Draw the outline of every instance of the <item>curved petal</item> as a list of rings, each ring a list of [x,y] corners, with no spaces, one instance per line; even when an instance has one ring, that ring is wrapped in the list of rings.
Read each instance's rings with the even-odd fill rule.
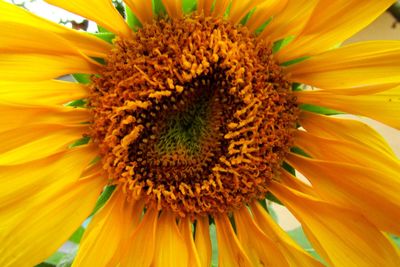
[[[246,24],[246,26],[250,31],[254,31],[256,30],[271,18],[274,17],[280,13],[286,6],[288,2],[288,0],[272,0],[268,1],[264,1],[258,5],[252,15],[249,19]]]
[[[195,241],[196,248],[200,259],[201,265],[202,266],[207,267],[211,265],[212,249],[209,228],[209,221],[207,216],[197,218],[196,224]]]
[[[145,214],[142,220],[139,225],[133,233],[130,239],[126,250],[124,256],[121,261],[121,266],[126,267],[134,266],[139,267],[146,267],[151,266],[154,257],[156,242],[156,232],[158,217],[158,211],[150,208]]]
[[[0,262],[1,266],[34,266],[47,258],[52,254],[64,243],[89,215],[94,207],[101,189],[105,185],[105,180],[96,175],[91,176],[77,181],[77,177],[70,173],[59,179],[49,186],[42,185],[38,187],[25,198],[15,202],[11,205],[7,206],[7,210],[2,209],[0,213],[1,220],[0,225],[1,230],[0,235]],[[59,178],[58,174],[62,175],[63,169],[67,167],[65,165],[57,170],[53,175]],[[75,173],[74,169],[69,169],[68,171]],[[75,160],[80,161],[78,156]]]
[[[74,261],[73,266],[112,266],[109,263],[119,247],[122,239],[129,231],[129,225],[125,223],[125,218],[130,216],[124,206],[126,200],[124,193],[117,189],[111,197],[98,213],[95,214],[84,234],[80,244],[78,252]]]
[[[52,124],[75,125],[79,125],[90,120],[90,114],[88,109],[78,109],[69,107],[47,106],[19,105],[4,104],[0,102],[0,132],[3,132],[12,129],[34,124]]]
[[[228,8],[231,1],[229,0],[218,0],[220,1],[215,1],[214,9],[212,11],[212,15],[216,17],[222,17],[225,13],[227,9]]]
[[[187,267],[189,262],[189,255],[187,245],[178,228],[176,224],[176,218],[174,214],[167,211],[164,211],[161,215],[158,221],[157,232],[157,240],[154,253],[153,263],[155,267]]]
[[[192,230],[192,224],[189,218],[185,217],[186,218],[181,218],[180,225],[180,230],[186,244],[189,254],[189,259],[188,266],[198,267],[202,266],[198,252],[194,242]],[[205,266],[205,267],[210,265],[202,265]]]
[[[56,55],[30,54],[2,54],[0,56],[0,80],[7,81],[40,81],[52,79],[69,74],[80,73],[86,73],[90,74],[98,72],[101,65],[92,60],[82,56],[62,55],[64,56]]]
[[[267,213],[261,205],[257,202],[253,202],[251,206],[251,210],[253,214],[255,220],[257,224],[270,239],[274,241],[282,253],[285,257],[290,266],[301,266],[320,267],[325,266],[322,264],[305,251],[293,240],[289,236],[284,230],[279,227]]]
[[[381,233],[376,227],[363,217],[358,214],[351,211],[316,199],[292,190],[273,181],[270,186],[272,191],[299,220],[302,224],[304,230],[310,241],[322,257],[332,266],[352,266],[356,267],[361,266],[399,266],[400,260],[397,250],[384,234]]]
[[[224,213],[223,215],[218,215],[214,217],[217,232],[217,236],[219,259],[218,258],[219,263],[218,266],[223,267],[230,267],[234,266],[249,267],[253,266],[249,258],[246,254],[237,237],[233,230],[228,218]]]
[[[310,91],[296,92],[298,102],[317,105],[347,112],[353,114],[365,116],[376,120],[395,128],[400,129],[400,121],[398,117],[400,113],[400,86],[395,88],[372,95],[363,95],[353,96],[339,95],[321,91],[311,92]]]
[[[39,160],[32,161],[22,164],[10,166],[0,166],[0,181],[1,185],[0,190],[0,207],[4,207],[18,202],[31,195],[35,195],[38,189],[48,187],[59,180],[67,182],[71,179],[74,181],[78,179],[83,171],[98,153],[92,146],[86,146],[84,147],[78,147],[74,149],[69,149]]]
[[[291,36],[296,35],[301,31],[306,23],[310,17],[316,5],[320,1],[316,0],[288,0],[288,2],[283,10],[278,14],[277,14],[260,35],[260,38],[264,38],[269,40],[273,42],[280,39]]]
[[[369,41],[352,44],[323,53],[298,63],[287,67],[285,71],[290,74],[290,79],[295,82],[298,82],[325,89],[346,88],[377,85],[384,84],[395,84],[400,83],[400,41]]]
[[[359,121],[347,119],[336,118],[303,111],[301,114],[300,119],[301,126],[307,130],[310,133],[320,137],[325,138],[341,140],[359,144],[381,152],[389,154],[391,156],[395,155],[393,151],[384,139],[376,131],[366,124]]]
[[[286,62],[294,59],[321,53],[341,43],[361,30],[371,23],[389,7],[396,1],[390,0],[338,0],[332,1],[328,0],[324,0],[319,2],[303,30],[293,41],[279,51],[275,56],[281,62]]]
[[[232,0],[230,10],[229,16],[229,20],[234,24],[235,24],[239,23],[242,18],[255,7],[263,2],[263,0]]]
[[[44,158],[62,151],[67,150],[70,145],[81,137],[87,128],[85,125],[79,126],[67,126],[55,124],[41,124],[39,125],[30,125],[6,131],[0,132],[0,166],[21,164],[39,159]]]
[[[279,180],[280,181],[285,185],[290,188],[295,190],[306,194],[311,196],[315,196],[316,194],[313,188],[302,181],[296,177],[289,173],[284,169],[281,169]]]
[[[178,18],[182,17],[183,13],[182,4],[182,0],[162,0],[162,1],[169,16],[169,17],[174,18]]]
[[[261,229],[257,226],[251,217],[246,207],[244,207],[239,210],[237,210],[233,213],[237,232],[240,243],[252,262],[254,266],[281,266],[279,267],[289,266],[289,265],[284,256],[279,249],[275,243],[263,233]]]
[[[66,1],[60,0],[44,0],[48,3],[59,7],[89,19],[95,22],[114,33],[124,37],[130,37],[132,34],[132,32],[128,25],[125,22],[123,18],[118,12],[113,5],[111,0],[70,0]]]
[[[312,156],[312,158],[331,161],[335,162],[348,163],[366,167],[374,166],[374,169],[394,174],[400,177],[400,160],[395,156],[375,150],[359,144],[346,141],[342,141],[318,137],[304,131],[296,131],[294,145],[299,147]]]
[[[49,105],[64,104],[73,100],[84,98],[88,96],[88,90],[86,86],[80,83],[57,80],[48,80],[44,81],[27,82],[13,81],[0,81],[0,102],[11,103],[22,105]]]
[[[197,12],[201,14],[203,11],[205,16],[209,16],[211,13],[211,8],[214,1],[212,0],[198,0],[197,3]]]
[[[153,19],[152,6],[152,1],[150,0],[124,0],[124,2],[132,11],[142,24],[147,23],[151,23]]]
[[[362,213],[365,217],[378,226],[383,230],[398,234],[400,234],[400,228],[396,218],[400,218],[400,197],[398,193],[400,190],[400,182],[399,175],[391,170],[376,170],[373,165],[367,168],[351,164],[305,158],[294,154],[289,154],[286,159],[297,169],[309,179],[312,184],[314,189],[319,193],[322,198],[337,202],[344,206],[352,208]]]
[[[105,57],[111,48],[111,45],[104,41],[85,32],[73,30],[63,26],[44,19],[35,15],[27,10],[5,2],[6,1],[0,1],[0,20],[1,24],[16,23],[23,27],[27,25],[34,25],[36,28],[55,33],[61,36],[67,40],[88,56],[101,57]]]

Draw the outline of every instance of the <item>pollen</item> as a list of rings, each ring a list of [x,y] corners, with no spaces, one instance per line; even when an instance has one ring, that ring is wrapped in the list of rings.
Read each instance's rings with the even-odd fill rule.
[[[194,15],[179,19],[161,19],[150,24],[146,24],[129,39],[116,38],[114,45],[100,74],[92,79],[89,107],[94,116],[89,134],[100,149],[103,167],[111,184],[121,186],[128,199],[141,200],[148,207],[169,210],[180,216],[196,216],[230,212],[256,199],[265,198],[271,180],[276,178],[285,156],[291,146],[298,115],[296,100],[291,91],[291,85],[286,79],[280,67],[274,60],[270,44],[254,36],[243,26],[234,25],[222,19]]]

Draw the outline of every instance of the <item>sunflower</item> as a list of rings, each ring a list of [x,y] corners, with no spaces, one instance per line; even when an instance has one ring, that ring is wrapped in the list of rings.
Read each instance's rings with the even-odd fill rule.
[[[39,263],[55,252],[88,217],[92,216],[72,266],[210,266],[212,254],[209,226],[216,225],[219,266],[324,266],[289,237],[271,217],[265,204],[266,196],[279,199],[299,220],[310,242],[328,266],[400,266],[399,252],[387,234],[400,235],[400,164],[392,149],[378,133],[361,121],[328,116],[340,112],[368,117],[400,129],[400,41],[371,41],[342,46],[338,45],[369,24],[392,4],[394,0],[275,0],[267,1],[187,0],[139,1],[125,0],[125,19],[115,8],[110,0],[47,0],[47,2],[92,20],[100,26],[101,33],[94,34],[73,30],[43,19],[11,4],[0,1],[0,103],[1,120],[0,173],[0,266],[31,266]],[[80,82],[60,81],[58,77],[71,74]],[[306,176],[307,182],[296,177],[294,169]]]

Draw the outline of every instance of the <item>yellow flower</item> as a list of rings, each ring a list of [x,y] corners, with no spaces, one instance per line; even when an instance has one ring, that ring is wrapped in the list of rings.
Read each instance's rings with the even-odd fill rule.
[[[108,0],[48,0],[48,2],[94,21],[117,36],[111,44],[90,34],[69,29],[45,20],[10,4],[0,1],[0,119],[1,123],[0,170],[0,266],[31,266],[39,263],[55,252],[90,215],[102,191],[115,188],[110,198],[93,217],[84,235],[73,266],[210,266],[212,251],[209,230],[210,218],[216,226],[220,266],[324,266],[293,241],[271,218],[261,204],[267,193],[272,193],[297,217],[312,245],[329,266],[400,266],[398,250],[387,237],[387,233],[400,235],[400,162],[384,139],[370,127],[356,120],[343,119],[310,112],[310,105],[368,117],[400,129],[400,41],[370,41],[334,48],[369,24],[392,4],[394,0],[322,0],[220,1],[202,0],[194,1],[162,0],[168,16],[157,16],[151,3],[161,5],[159,1],[124,1],[143,26],[132,30]],[[88,84],[61,81],[56,79],[64,74],[94,74]],[[305,183],[290,172],[291,166],[305,175],[310,183]],[[182,2],[196,4],[193,12],[183,12]],[[79,107],[65,104],[78,99],[86,99],[86,105]],[[300,90],[296,83],[319,89]]]

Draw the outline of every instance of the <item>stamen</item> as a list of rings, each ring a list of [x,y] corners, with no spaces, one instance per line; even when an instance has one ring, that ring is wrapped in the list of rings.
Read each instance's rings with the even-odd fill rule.
[[[90,135],[100,148],[104,167],[112,184],[121,185],[128,198],[142,199],[146,206],[173,211],[181,216],[205,215],[232,211],[255,199],[263,198],[268,190],[269,183],[278,172],[283,159],[289,149],[298,114],[295,98],[291,93],[291,84],[286,80],[280,68],[274,61],[270,45],[254,37],[245,27],[235,26],[222,19],[193,15],[187,18],[162,20],[147,24],[130,39],[117,39],[100,76],[93,78],[89,104],[94,116]]]

